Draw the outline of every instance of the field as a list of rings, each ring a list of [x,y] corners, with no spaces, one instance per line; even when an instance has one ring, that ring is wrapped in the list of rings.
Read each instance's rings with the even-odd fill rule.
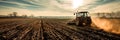
[[[110,33],[108,33],[102,30],[98,30],[94,28],[90,27],[77,26],[73,25],[68,25],[65,23],[69,21],[66,19],[40,19],[24,18],[17,18],[9,19],[11,18],[7,19],[6,18],[4,19],[0,19],[0,40],[120,40],[120,36],[116,34]]]

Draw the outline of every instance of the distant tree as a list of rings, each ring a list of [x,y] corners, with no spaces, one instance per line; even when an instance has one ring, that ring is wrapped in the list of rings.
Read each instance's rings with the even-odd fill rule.
[[[8,14],[9,18],[10,17],[14,16],[12,14]]]
[[[29,16],[32,18],[35,16],[32,14]]]
[[[23,15],[21,16],[26,18],[27,16],[28,15]]]
[[[27,15],[24,15],[24,17],[27,17]]]
[[[17,17],[17,12],[13,12],[13,16],[16,17]]]
[[[97,16],[100,17],[100,13],[97,13]]]

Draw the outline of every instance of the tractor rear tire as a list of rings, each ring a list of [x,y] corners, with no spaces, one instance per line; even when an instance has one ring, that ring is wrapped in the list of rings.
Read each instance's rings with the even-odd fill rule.
[[[91,24],[91,19],[87,19],[84,21],[85,25],[86,26],[90,26]]]

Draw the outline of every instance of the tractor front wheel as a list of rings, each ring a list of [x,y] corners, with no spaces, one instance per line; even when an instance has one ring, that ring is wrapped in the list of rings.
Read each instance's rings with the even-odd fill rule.
[[[78,21],[77,20],[75,24],[78,26],[83,26],[82,22]]]
[[[77,21],[74,23],[78,26],[81,24],[79,23],[81,22]]]

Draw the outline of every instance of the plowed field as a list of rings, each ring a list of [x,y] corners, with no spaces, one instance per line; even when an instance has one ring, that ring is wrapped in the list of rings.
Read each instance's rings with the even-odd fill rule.
[[[120,36],[115,34],[105,32],[101,30],[94,29],[90,27],[77,26],[73,25],[66,25],[67,20],[57,19],[0,19],[0,40],[120,40]]]

